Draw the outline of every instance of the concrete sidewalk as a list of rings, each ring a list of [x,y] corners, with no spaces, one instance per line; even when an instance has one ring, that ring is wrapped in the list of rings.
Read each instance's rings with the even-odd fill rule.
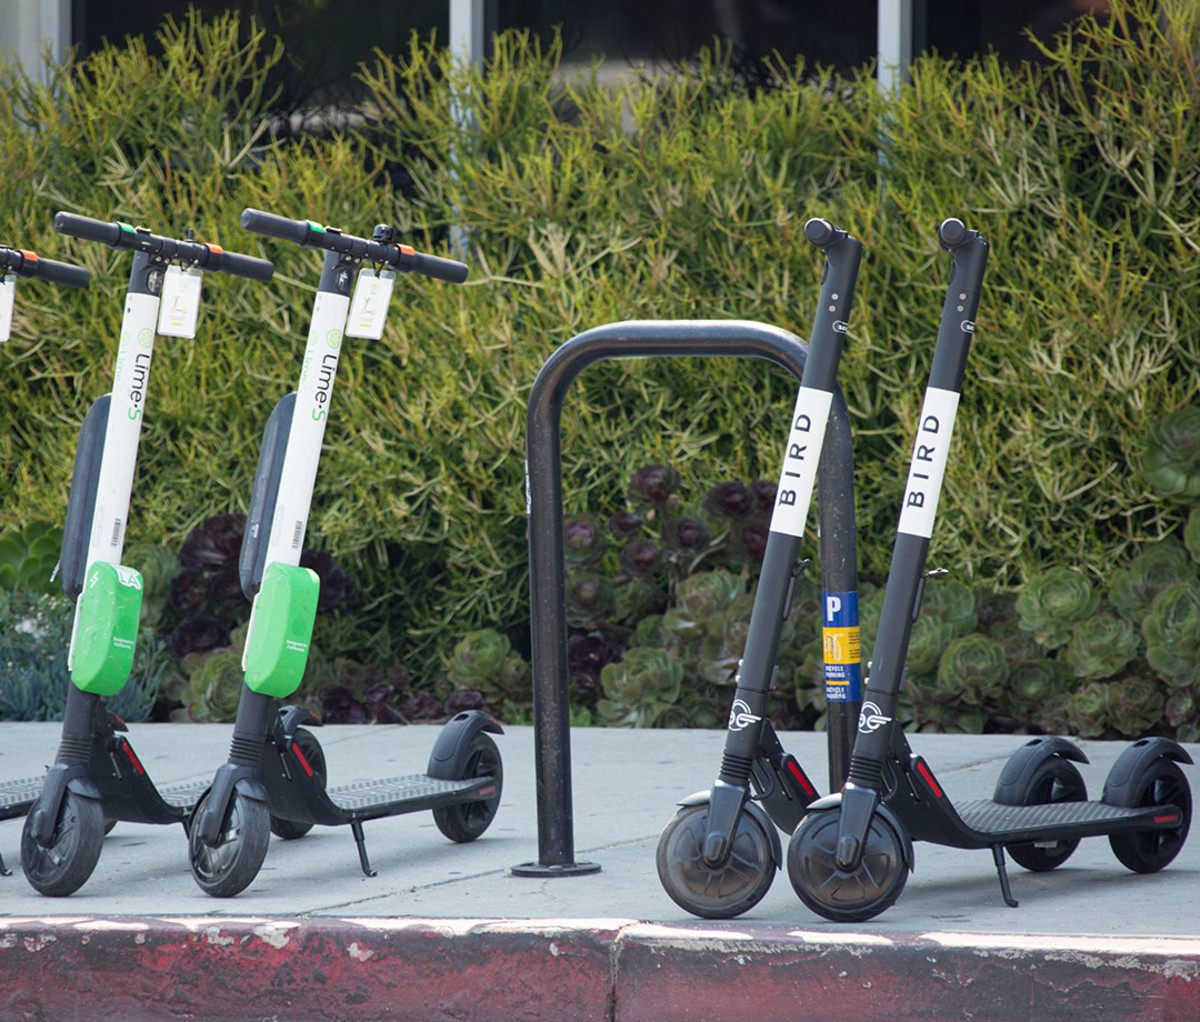
[[[20,820],[0,822],[0,850],[15,875],[0,879],[0,1018],[270,1018],[651,1019],[786,1018],[1193,1019],[1200,1017],[1200,839],[1193,839],[1166,871],[1140,877],[1118,864],[1104,839],[1087,839],[1063,868],[1037,875],[1009,864],[1018,909],[1004,906],[989,853],[917,845],[915,871],[896,905],[870,923],[851,928],[826,922],[804,908],[781,873],[763,902],[743,917],[720,924],[694,919],[662,891],[653,865],[657,838],[677,799],[713,783],[723,744],[723,732],[580,729],[572,733],[576,859],[601,865],[595,876],[543,879],[513,878],[508,868],[537,858],[533,729],[511,728],[497,739],[506,765],[503,802],[493,827],[473,845],[454,845],[439,835],[428,812],[366,823],[367,846],[378,878],[362,877],[349,828],[317,828],[297,842],[272,841],[264,868],[248,890],[233,900],[210,899],[191,880],[182,828],[118,824],[91,879],[70,899],[45,899],[30,889],[19,872]],[[334,726],[319,730],[331,784],[423,771],[437,729]],[[133,725],[130,740],[159,787],[209,777],[226,754],[228,725]],[[954,799],[987,797],[1019,736],[916,736],[912,739]],[[0,723],[0,781],[33,775],[55,756],[58,725]],[[781,736],[823,790],[827,786],[825,736],[805,733]],[[1085,743],[1084,778],[1095,798],[1123,743]],[[1198,769],[1184,767],[1194,787]]]

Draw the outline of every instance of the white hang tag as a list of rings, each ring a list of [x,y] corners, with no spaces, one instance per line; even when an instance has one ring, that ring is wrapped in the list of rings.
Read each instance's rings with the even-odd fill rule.
[[[388,308],[394,285],[396,273],[386,270],[378,274],[372,269],[363,267],[358,276],[345,331],[346,336],[377,340],[382,338]]]
[[[0,342],[5,342],[9,340],[12,322],[16,282],[16,274],[5,274],[0,279]]]
[[[160,335],[190,338],[195,338],[203,274],[199,268],[182,269],[174,264],[166,269],[161,293],[157,331]]]

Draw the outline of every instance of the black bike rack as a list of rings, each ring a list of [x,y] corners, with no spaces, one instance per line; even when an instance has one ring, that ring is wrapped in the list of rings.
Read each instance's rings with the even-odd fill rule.
[[[575,863],[570,748],[565,568],[562,521],[561,410],[568,388],[585,367],[606,359],[636,357],[758,357],[774,362],[801,379],[808,351],[804,342],[788,331],[750,320],[714,321],[626,321],[592,328],[564,343],[546,360],[531,389],[527,414],[526,460],[531,604],[532,659],[539,859],[512,867],[511,875],[533,877],[586,875],[600,871],[598,863]],[[846,403],[840,388],[835,392],[819,467],[819,526],[823,592],[856,592],[858,588],[851,431]],[[861,701],[828,703],[829,766],[831,790],[839,790],[847,776]]]

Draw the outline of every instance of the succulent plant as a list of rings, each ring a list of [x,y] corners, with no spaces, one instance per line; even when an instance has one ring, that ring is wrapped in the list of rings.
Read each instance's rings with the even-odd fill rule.
[[[1172,687],[1179,688],[1193,686],[1200,675],[1200,582],[1176,582],[1164,589],[1155,599],[1143,624],[1143,632],[1147,643],[1146,656],[1152,668]]]
[[[1140,639],[1130,621],[1110,614],[1102,613],[1078,623],[1073,630],[1065,651],[1065,659],[1077,677],[1087,679],[1110,678],[1137,657],[1140,647]]]
[[[211,570],[238,563],[245,524],[245,515],[226,513],[210,517],[189,533],[180,549],[179,562],[185,568]]]
[[[1017,716],[1038,721],[1045,707],[1054,700],[1069,695],[1076,685],[1075,677],[1064,661],[1056,659],[1037,658],[1019,661],[1012,665],[1006,687],[1006,696],[1002,703]]]
[[[1002,697],[1005,683],[1009,674],[1009,664],[1004,648],[999,642],[980,633],[973,633],[950,641],[941,656],[937,671],[937,686],[944,692],[957,692],[959,700],[965,700],[971,707],[977,707],[985,700],[997,701]]]
[[[204,653],[229,646],[230,642],[230,632],[216,617],[196,615],[185,618],[172,632],[169,639],[170,647],[174,655],[182,661],[186,656]]]
[[[663,615],[650,615],[639,621],[627,643],[628,647],[641,646],[648,646],[661,647],[666,643],[667,634],[663,627]]]
[[[183,709],[172,714],[173,719],[197,722],[226,722],[234,719],[242,688],[243,674],[241,664],[247,626],[243,624],[231,633],[228,645],[220,649],[186,655],[179,661],[184,678],[172,694],[183,704]]]
[[[1018,596],[1016,606],[1022,628],[1031,633],[1042,646],[1053,649],[1063,645],[1068,641],[1072,627],[1077,623],[1093,615],[1099,607],[1100,597],[1089,578],[1081,573],[1070,569],[1055,567],[1030,578]]]
[[[994,628],[1007,622],[1014,622],[1018,619],[1015,604],[1016,594],[1008,592],[993,592],[986,590],[977,590],[975,594],[976,612],[979,627],[987,629],[990,635]]]
[[[641,468],[633,476],[627,490],[627,500],[636,507],[658,507],[665,506],[680,484],[680,477],[676,470],[668,466],[656,464]]]
[[[745,581],[723,569],[695,574],[680,582],[675,593],[679,609],[703,622],[716,613],[728,609],[745,591]]]
[[[758,509],[758,501],[749,487],[739,481],[727,481],[715,485],[708,491],[703,506],[707,513],[719,519],[741,519]]]
[[[969,588],[960,582],[952,579],[927,582],[922,599],[921,616],[934,618],[949,625],[955,637],[964,636],[974,631],[978,624],[975,595]]]
[[[142,578],[142,598],[140,624],[157,628],[169,603],[173,578],[179,570],[178,559],[171,549],[161,544],[142,543],[129,546],[124,552],[122,559],[124,564],[137,570]]]
[[[1161,724],[1166,700],[1165,688],[1160,681],[1139,677],[1133,677],[1110,683],[1110,726],[1126,737],[1141,738]]]
[[[935,675],[942,654],[949,643],[955,636],[953,625],[936,617],[922,615],[913,626],[906,663],[910,677],[914,678]]]
[[[1109,599],[1123,617],[1138,625],[1144,620],[1156,596],[1170,584],[1180,581],[1195,580],[1198,576],[1197,568],[1183,545],[1172,536],[1147,545],[1126,567],[1116,569],[1111,576]]]
[[[702,550],[708,545],[710,534],[703,522],[695,518],[685,516],[681,517],[669,517],[664,524],[662,536],[663,546],[668,550],[694,553]]]
[[[320,584],[317,610],[319,614],[333,615],[344,613],[358,606],[361,600],[356,580],[336,564],[329,552],[307,549],[302,552],[299,562],[300,566],[311,569],[319,576]],[[236,591],[241,589],[233,570],[216,575],[212,591],[214,596],[226,603],[236,599]],[[219,583],[225,581],[226,588],[222,590]]]
[[[608,544],[605,528],[596,516],[584,513],[568,517],[563,523],[563,538],[566,563],[570,569],[593,568],[602,559]]]
[[[457,692],[475,692],[490,705],[498,709],[504,702],[525,703],[531,698],[531,673],[528,663],[511,649],[511,640],[493,629],[482,629],[470,633],[457,643],[447,666],[447,676]]]
[[[39,594],[53,592],[52,576],[58,562],[63,535],[62,530],[48,523],[34,522],[18,530],[7,531],[0,538],[0,590],[11,591],[22,589]]]
[[[596,704],[600,716],[610,726],[649,727],[654,725],[668,708],[676,702],[679,696],[684,673],[682,665],[675,661],[666,650],[643,647],[629,649],[623,661],[606,665],[601,670],[601,681],[605,697]]]
[[[620,567],[629,577],[651,579],[660,572],[666,562],[664,551],[658,543],[648,537],[634,538],[620,551],[619,558]]]
[[[1159,497],[1191,503],[1200,502],[1200,405],[1187,405],[1164,416],[1150,428],[1146,447],[1143,453],[1142,470],[1147,482]]]
[[[1110,718],[1114,708],[1114,695],[1115,687],[1105,682],[1092,681],[1086,684],[1069,697],[1067,704],[1067,719],[1072,731],[1080,737],[1090,739],[1102,737],[1109,726]]]
[[[567,622],[574,627],[591,628],[600,626],[612,613],[616,605],[616,594],[612,581],[596,572],[575,572],[567,575]]]
[[[1190,513],[1184,530],[1183,539],[1186,548],[1194,562],[1200,563],[1200,507],[1193,507]]]
[[[614,621],[625,624],[635,624],[647,616],[663,609],[665,596],[661,590],[648,579],[640,578],[622,578],[614,582],[615,598]]]
[[[1040,646],[1029,632],[1024,631],[1015,617],[994,622],[988,629],[986,633],[1003,647],[1010,665],[1040,657],[1044,652],[1044,648]]]
[[[607,521],[608,528],[614,538],[620,541],[630,539],[640,531],[645,524],[645,518],[633,512],[625,511],[611,515]]]

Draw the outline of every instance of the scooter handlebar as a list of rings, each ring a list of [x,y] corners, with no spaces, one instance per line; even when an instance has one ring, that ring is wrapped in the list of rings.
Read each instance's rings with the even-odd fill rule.
[[[323,230],[309,221],[295,220],[267,212],[251,208],[245,208],[240,217],[240,224],[245,229],[271,237],[292,242],[301,246],[320,245],[319,241],[310,241],[310,235],[323,233]]]
[[[467,279],[469,272],[468,265],[458,261],[411,251],[402,251],[397,268],[405,272],[417,273],[427,277],[457,284],[462,283]]]
[[[236,253],[217,250],[212,246],[207,246],[212,254],[203,267],[208,270],[223,272],[261,282],[271,281],[274,271],[274,264],[268,260]]]
[[[90,273],[88,269],[58,261],[35,256],[31,276],[45,281],[82,289],[88,287],[90,282]]]
[[[54,223],[55,230],[66,235],[105,244],[111,247],[119,247],[121,239],[122,229],[116,222],[102,221],[88,217],[61,211],[55,214]]]

